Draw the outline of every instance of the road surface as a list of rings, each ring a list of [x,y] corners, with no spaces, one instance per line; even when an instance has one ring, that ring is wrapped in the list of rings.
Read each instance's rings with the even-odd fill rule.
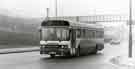
[[[119,69],[118,66],[111,63],[110,60],[113,57],[119,55],[123,52],[122,51],[121,45],[115,45],[105,44],[105,49],[103,51],[99,52],[98,53],[94,55],[95,54],[91,54],[87,56],[76,57],[72,58],[74,57],[61,57],[51,58],[47,55],[40,55],[39,52],[28,52],[22,53],[6,54],[1,54],[0,57],[0,69],[117,69],[115,68]],[[121,53],[120,51],[121,48]]]

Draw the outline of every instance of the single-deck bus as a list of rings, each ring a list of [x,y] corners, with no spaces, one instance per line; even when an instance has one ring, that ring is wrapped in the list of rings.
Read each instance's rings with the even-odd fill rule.
[[[66,20],[46,20],[41,23],[40,36],[40,40],[41,38],[40,43],[41,47],[40,48],[40,54],[48,54],[52,57],[55,57],[55,55],[65,56],[69,55],[67,56],[74,56],[85,55],[89,53],[97,53],[97,51],[104,49],[104,30],[103,26],[95,24],[82,23],[78,22],[73,22]]]

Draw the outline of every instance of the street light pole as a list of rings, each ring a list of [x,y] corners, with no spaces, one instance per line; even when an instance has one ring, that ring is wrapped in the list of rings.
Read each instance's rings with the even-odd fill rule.
[[[129,56],[128,54],[129,58],[132,58],[132,0],[129,0]]]
[[[57,12],[58,14],[57,2],[57,0],[55,0],[55,16],[57,20],[57,14],[58,16]]]
[[[47,14],[46,16],[48,19],[49,15],[49,8],[46,8],[46,14]]]
[[[50,19],[49,18],[49,8],[46,8],[46,20]]]

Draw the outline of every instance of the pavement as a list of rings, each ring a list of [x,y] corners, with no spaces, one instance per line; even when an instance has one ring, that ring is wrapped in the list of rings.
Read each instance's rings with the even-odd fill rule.
[[[115,64],[119,66],[130,67],[131,67],[135,68],[135,58],[129,58],[128,56],[122,55],[121,56],[117,56],[113,58],[112,59],[111,61]]]
[[[104,50],[99,52],[96,54],[91,54],[86,56],[76,57],[64,57],[56,56],[56,58],[51,59],[49,55],[40,55],[39,51],[39,47],[21,48],[3,49],[0,50],[0,69],[135,69],[135,63],[134,59],[129,59],[125,57],[128,55],[128,42],[126,41],[124,41],[119,44],[116,43],[112,44],[105,44],[105,48]],[[11,53],[13,54],[10,54]]]
[[[30,52],[35,51],[39,51],[41,49],[38,47],[28,47],[24,48],[16,48],[4,49],[0,49],[0,54],[5,54],[18,53]]]
[[[115,45],[105,44],[105,49],[101,51],[96,54],[90,54],[86,56],[74,57],[65,57],[57,56],[54,58],[50,58],[50,56],[48,55],[40,55],[39,51],[28,52],[20,53],[4,54],[0,54],[0,69],[120,69],[120,67],[116,65],[111,62],[110,63],[110,59],[114,57],[115,56],[117,56],[123,52],[119,52],[119,48],[120,49],[122,48],[118,45]],[[31,49],[30,47],[29,49]],[[28,51],[28,48],[27,49]]]
[[[119,67],[122,69],[135,69],[135,48],[133,44],[133,46],[132,57],[128,57],[128,42],[123,42],[121,45],[122,53],[118,55],[111,58],[110,61],[110,62]],[[121,53],[121,50],[120,51]]]

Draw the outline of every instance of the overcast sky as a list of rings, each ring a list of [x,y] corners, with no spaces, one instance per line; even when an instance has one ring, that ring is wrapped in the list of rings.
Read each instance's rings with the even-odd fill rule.
[[[107,14],[121,14],[128,15],[128,0],[58,0],[58,15],[61,16],[76,16],[91,15],[98,14],[102,15]],[[46,16],[46,8],[50,8],[50,16],[54,16],[55,14],[55,8],[54,10],[55,6],[55,0],[0,0],[0,9],[2,10],[6,10],[8,11],[8,15],[12,14],[14,17],[14,15],[18,16],[19,15],[23,17],[41,17]],[[135,6],[134,4],[133,6]]]

